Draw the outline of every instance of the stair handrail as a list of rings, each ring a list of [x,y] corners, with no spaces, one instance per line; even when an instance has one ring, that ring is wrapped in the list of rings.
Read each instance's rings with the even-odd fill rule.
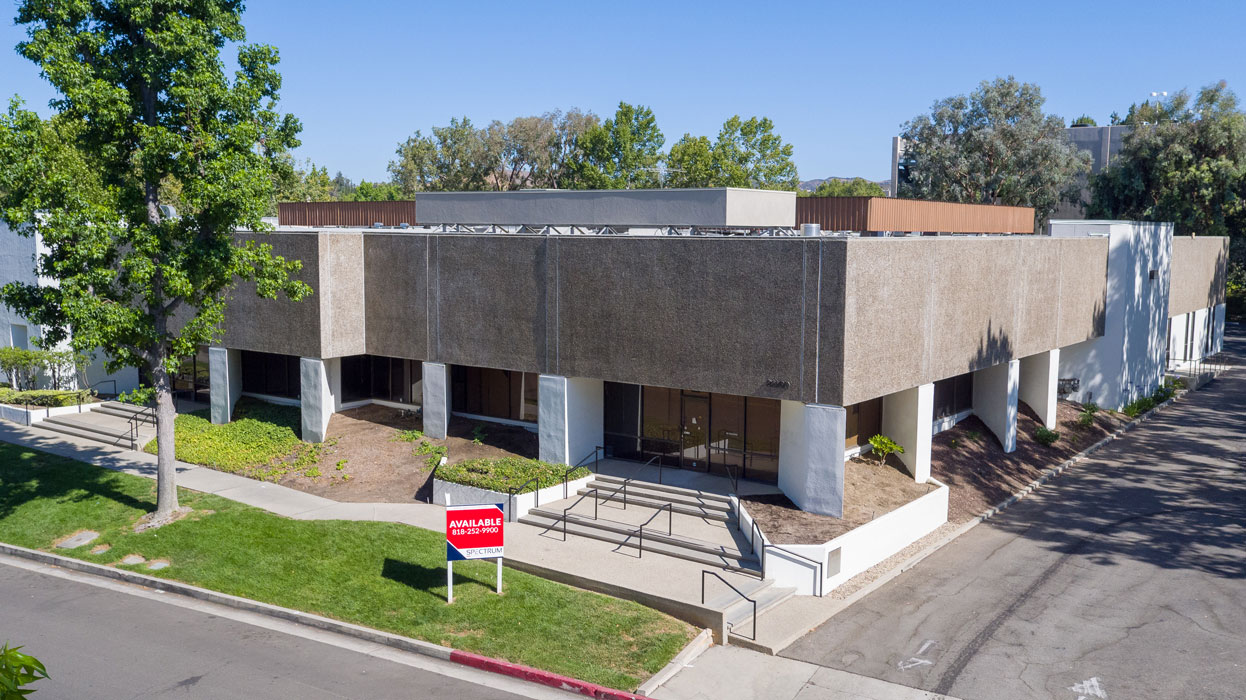
[[[639,526],[638,531],[639,540],[638,545],[639,558],[643,558],[643,547],[644,527],[650,523],[655,518],[664,510],[668,510],[668,536],[673,535],[673,503],[668,502],[657,508],[653,514],[643,523]]]
[[[563,474],[564,499],[569,497],[568,488],[569,475],[581,467],[586,467],[586,462],[591,458],[593,461],[593,466],[589,468],[592,473],[599,473],[599,465],[598,454],[605,451],[604,446],[596,446],[591,454],[587,455],[574,465],[567,468]]]
[[[112,384],[113,390],[110,396],[117,396],[117,383],[115,379],[104,379],[91,384],[87,389],[93,390],[100,385],[106,383]]]
[[[756,554],[756,536],[760,535],[762,540],[763,550],[761,561],[764,570],[764,548],[766,545],[765,535],[761,532],[759,525],[754,517],[751,521],[750,537],[749,541],[750,547],[750,553]]]
[[[815,566],[817,568],[811,571],[816,575],[816,584],[812,589],[817,591],[816,595],[820,597],[823,595],[823,586],[824,582],[823,571],[823,562],[818,561],[802,555],[774,544],[766,544],[763,542],[761,561],[763,575],[765,571],[765,566],[766,552],[767,548],[772,548],[791,556],[805,561]]]
[[[705,606],[706,578],[707,574],[719,579],[738,595],[746,601],[751,603],[753,608],[752,623],[752,635],[749,639],[756,642],[757,622],[757,601],[749,597],[716,572],[709,570],[703,570],[701,582],[701,605]],[[733,623],[726,623],[730,631],[734,629]]]
[[[141,422],[147,422],[148,416],[151,422],[155,423],[157,418],[155,412],[156,405],[152,404],[144,407],[139,411],[135,412],[127,419],[129,431],[131,450],[137,450],[138,433],[139,429],[138,424]]]
[[[567,532],[568,512],[591,494],[594,498],[594,520],[598,520],[598,509],[597,488],[593,488],[581,495],[577,501],[569,506],[563,509],[562,518],[561,517],[562,525],[563,541],[567,541]]]
[[[534,490],[534,505],[539,507],[539,477],[533,477],[528,480],[518,487],[508,489],[508,514],[510,523],[514,521],[514,499],[516,494],[522,492],[530,483],[537,482],[537,489]]]
[[[651,458],[642,465],[642,470],[657,461],[657,467],[659,472],[658,477],[658,482],[661,486],[663,475],[663,465],[660,460],[662,455],[658,454]]]

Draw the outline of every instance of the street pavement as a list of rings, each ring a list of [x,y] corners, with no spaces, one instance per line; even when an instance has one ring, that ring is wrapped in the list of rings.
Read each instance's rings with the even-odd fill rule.
[[[783,656],[911,687],[967,699],[1246,698],[1246,376],[1241,366],[1165,409],[1036,492],[956,540],[784,650]],[[1242,335],[1226,336],[1226,349],[1244,358]]]
[[[139,698],[226,698],[319,700],[333,698],[446,698],[475,700],[576,697],[559,691],[291,623],[9,557],[0,557],[0,640],[22,645],[45,664],[51,677],[30,685],[39,700]]]

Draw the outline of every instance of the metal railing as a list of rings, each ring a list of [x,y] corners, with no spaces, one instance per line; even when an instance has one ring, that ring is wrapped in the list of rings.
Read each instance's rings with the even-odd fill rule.
[[[734,592],[746,601],[751,603],[753,608],[752,623],[752,636],[747,638],[756,642],[757,622],[757,601],[749,597],[716,572],[709,570],[703,570],[701,584],[701,605],[705,606],[706,580],[706,575],[711,575],[720,580]],[[731,623],[727,623],[728,631],[733,631],[734,627]]]
[[[598,492],[598,488],[593,488],[584,494],[574,503],[563,509],[562,518],[561,517],[562,527],[563,541],[567,541],[567,525],[569,512],[573,509],[588,496],[592,495],[594,499],[594,512],[593,519],[598,520],[598,507],[599,501],[597,497]]]
[[[114,396],[118,396],[117,389],[117,383],[115,379],[104,379],[106,380],[101,380],[89,386],[89,390],[93,390],[97,387],[102,384],[109,383],[112,385],[113,391],[108,395]]]
[[[128,428],[131,450],[138,450],[137,444],[139,435],[139,424],[149,422],[154,424],[158,421],[155,411],[155,405],[148,405],[128,418]]]
[[[673,536],[673,503],[667,502],[660,507],[643,523],[638,527],[638,558],[643,558],[644,527],[660,514],[663,510],[667,510],[668,514],[668,536]]]
[[[596,446],[591,454],[587,455],[574,465],[566,469],[563,476],[564,498],[569,498],[568,487],[568,483],[570,474],[583,467],[588,468],[585,463],[591,458],[593,466],[589,468],[592,473],[599,473],[599,454],[604,453],[605,449],[603,446]]]
[[[752,554],[756,554],[756,540],[758,536],[761,536],[763,551],[763,560],[764,558],[764,547],[766,546],[766,542],[763,534],[762,534],[759,526],[755,518],[751,521],[750,538],[749,536],[750,552]]]
[[[824,582],[823,571],[823,563],[791,551],[776,545],[763,543],[761,554],[761,563],[763,575],[765,571],[766,551],[769,549],[775,549],[788,555],[812,564],[816,568],[811,572],[815,574],[815,583],[813,589],[820,598],[823,594],[823,586]]]
[[[533,491],[534,495],[534,506],[539,506],[539,477],[533,477],[518,487],[508,489],[508,522],[514,522],[514,501],[516,494],[521,493],[526,489],[529,484],[537,482],[537,488]]]

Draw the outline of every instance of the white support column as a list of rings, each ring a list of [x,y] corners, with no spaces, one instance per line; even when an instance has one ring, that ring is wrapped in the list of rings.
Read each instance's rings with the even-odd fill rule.
[[[592,453],[595,447],[604,444],[604,381],[584,378],[571,378],[555,375],[540,375],[538,393],[539,457],[543,461],[559,464],[573,464]]]
[[[1214,354],[1222,351],[1226,319],[1226,304],[1217,304],[1213,310],[1213,323],[1211,351]]]
[[[1046,428],[1055,429],[1057,422],[1057,402],[1059,359],[1059,348],[1020,359],[1020,373],[1019,400],[1034,410]]]
[[[210,414],[212,423],[221,424],[230,422],[233,409],[242,392],[241,365],[241,351],[222,347],[209,347]]]
[[[975,414],[995,434],[1006,453],[1015,451],[1016,447],[1020,362],[1016,359],[974,372],[973,383],[973,409]]]
[[[897,455],[918,483],[925,483],[930,478],[931,462],[931,444],[933,427],[934,383],[929,383],[883,397],[882,405],[881,426],[882,433],[904,448],[905,452]]]
[[[302,431],[302,439],[309,442],[324,442],[330,418],[335,411],[337,403],[333,389],[338,380],[336,376],[340,358],[327,360],[305,357],[300,359],[300,375]]]
[[[423,432],[431,438],[445,439],[450,415],[450,383],[449,368],[445,363],[426,362],[422,363],[422,400]]]
[[[781,401],[779,465],[779,488],[802,510],[842,518],[843,510],[845,457],[846,413],[844,407]]]

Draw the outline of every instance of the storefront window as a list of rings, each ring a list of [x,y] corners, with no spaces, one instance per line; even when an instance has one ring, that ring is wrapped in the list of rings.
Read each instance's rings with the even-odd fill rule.
[[[242,388],[243,392],[288,398],[300,398],[300,358],[296,356],[249,351],[242,351],[240,355],[242,375]]]
[[[534,373],[455,365],[451,371],[453,411],[488,417],[522,421],[536,422],[539,409],[539,375]]]

